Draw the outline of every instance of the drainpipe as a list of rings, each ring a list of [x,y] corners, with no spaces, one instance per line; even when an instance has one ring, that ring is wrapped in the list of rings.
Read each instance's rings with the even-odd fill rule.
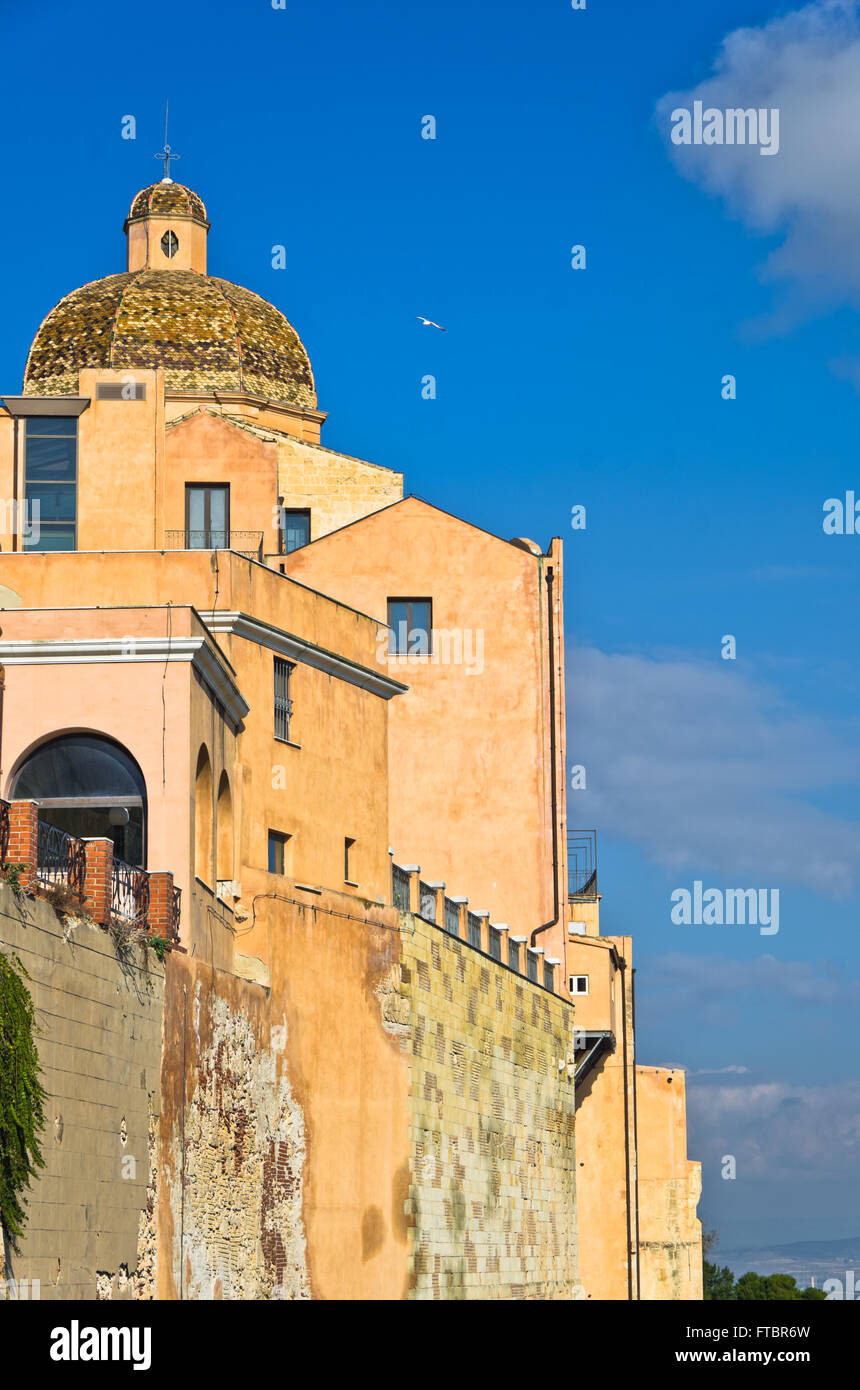
[[[560,914],[558,883],[557,747],[556,732],[555,655],[553,592],[554,571],[551,565],[547,570],[546,578],[548,614],[549,672],[550,732],[551,764],[551,785],[553,896],[554,914],[553,919],[531,931],[530,944],[533,948],[538,935],[557,925]]]
[[[18,444],[19,430],[19,423],[18,416],[16,413],[13,418],[13,520],[12,551],[18,551],[18,535],[20,529],[18,523],[18,470],[19,448]]]
[[[634,967],[631,974],[631,1001],[633,1044],[633,1112],[634,1148],[636,1160],[634,1190],[636,1246],[637,1299],[641,1298],[640,1267],[639,1193],[638,1176],[638,1142],[637,1097],[636,1042],[636,1018],[635,979],[636,971]]]
[[[626,963],[622,957],[620,961],[622,1001],[623,1088],[624,1092],[624,1135],[626,1210],[628,1302],[633,1300],[632,1282],[633,1276],[632,1260],[631,1199],[629,1111],[628,1102],[627,1002]]]

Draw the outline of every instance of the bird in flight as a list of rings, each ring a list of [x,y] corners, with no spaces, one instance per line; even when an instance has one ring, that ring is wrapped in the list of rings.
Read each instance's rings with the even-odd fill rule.
[[[416,319],[421,322],[425,326],[432,326],[444,332],[448,330],[437,323],[417,314]]]

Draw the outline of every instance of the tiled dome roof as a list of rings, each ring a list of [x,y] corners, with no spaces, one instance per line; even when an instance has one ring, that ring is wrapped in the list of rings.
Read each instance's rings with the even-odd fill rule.
[[[157,216],[190,215],[203,222],[207,220],[206,208],[201,198],[192,190],[178,183],[161,181],[153,184],[142,190],[133,199],[128,216],[129,220],[149,215]]]
[[[47,315],[32,344],[25,373],[24,394],[56,395],[77,393],[79,370],[89,367],[119,369],[164,368],[167,388],[201,391],[240,391],[315,410],[316,394],[309,357],[296,331],[278,309],[254,293],[229,282],[192,271],[143,269],[99,279],[70,293]]]

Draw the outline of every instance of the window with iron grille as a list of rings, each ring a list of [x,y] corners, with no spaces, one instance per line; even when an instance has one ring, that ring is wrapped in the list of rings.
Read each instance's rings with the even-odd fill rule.
[[[509,937],[508,940],[508,962],[509,966],[518,972],[520,971],[520,944]]]
[[[538,983],[538,957],[532,952],[527,950],[527,976],[530,981]]]
[[[495,960],[501,962],[502,956],[502,933],[498,932],[494,928],[490,927],[489,932],[489,955]]]
[[[274,657],[274,729],[275,739],[290,742],[290,728],[293,706],[291,695],[291,676],[294,668],[292,664],[278,657]]]
[[[388,601],[388,624],[390,631],[389,650],[391,654],[429,654],[431,650],[432,616],[432,603],[430,599],[390,599]]]
[[[471,946],[480,950],[482,945],[481,919],[473,913],[468,913],[468,941]]]

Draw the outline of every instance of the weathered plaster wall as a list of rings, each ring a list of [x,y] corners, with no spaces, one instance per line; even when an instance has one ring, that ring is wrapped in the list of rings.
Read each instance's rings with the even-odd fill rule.
[[[702,1274],[701,1225],[695,1212],[701,1191],[701,1164],[687,1159],[685,1081],[683,1070],[637,1066],[636,1075],[639,1128],[639,1194],[641,1298],[655,1300],[699,1300],[703,1297]]]
[[[310,1297],[302,1206],[307,1137],[303,1114],[292,1093],[284,1058],[285,1027],[273,1026],[269,990],[180,956],[173,956],[167,965],[165,999],[165,1041],[162,1071],[163,1101],[159,1134],[158,1229],[158,1297],[192,1299],[294,1299]]]
[[[163,969],[150,951],[144,969],[139,945],[120,961],[111,935],[81,920],[67,928],[44,901],[25,899],[21,907],[6,884],[0,885],[0,951],[18,956],[28,972],[40,1033],[37,1041],[47,1098],[42,1145],[45,1167],[30,1188],[28,1223],[19,1255],[11,1258],[14,1279],[39,1280],[41,1299],[147,1298],[153,1295],[150,1169],[154,1121],[159,1109]]]
[[[573,1012],[569,1005],[422,920],[404,915],[401,994],[408,1004],[409,1026],[411,1183],[408,1210],[412,1236],[413,1296],[420,1299],[571,1298],[577,1292],[577,1257],[573,1081],[559,1061],[572,1055]]]

